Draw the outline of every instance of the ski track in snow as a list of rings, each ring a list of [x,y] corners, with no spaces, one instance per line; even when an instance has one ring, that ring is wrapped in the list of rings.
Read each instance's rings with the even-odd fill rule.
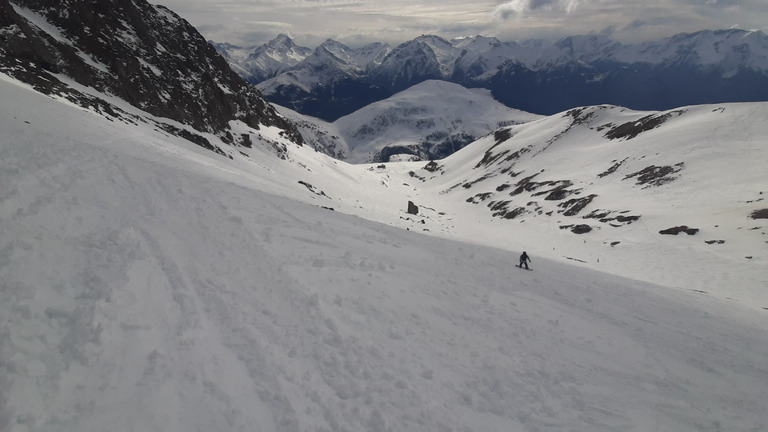
[[[2,99],[22,101],[14,107],[2,104],[0,154],[0,431],[378,431],[636,431],[768,430],[768,320],[763,313],[717,299],[622,278],[534,256],[532,273],[511,267],[516,257],[504,250],[415,233],[263,192],[248,178],[198,163],[199,151],[179,141],[164,141],[159,132],[137,132],[0,81]]]

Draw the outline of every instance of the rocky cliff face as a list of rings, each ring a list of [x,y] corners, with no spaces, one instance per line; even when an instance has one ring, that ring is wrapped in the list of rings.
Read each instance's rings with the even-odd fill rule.
[[[294,142],[301,143],[301,137],[295,126],[277,114],[256,89],[242,80],[191,25],[165,7],[152,5],[144,0],[101,0],[97,2],[82,0],[0,0],[0,71],[33,85],[37,90],[47,93],[67,94],[79,104],[109,106],[104,100],[96,101],[91,97],[72,97],[78,86],[91,88],[100,93],[112,95],[150,114],[174,120],[200,131],[217,134],[226,142],[233,142],[229,129],[229,121],[239,120],[256,129],[263,125],[281,128]]]

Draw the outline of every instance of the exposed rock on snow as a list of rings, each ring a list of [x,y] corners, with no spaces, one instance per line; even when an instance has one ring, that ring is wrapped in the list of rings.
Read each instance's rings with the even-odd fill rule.
[[[685,225],[673,227],[659,231],[660,234],[669,235],[676,235],[682,232],[690,235],[694,235],[700,230],[697,228],[692,228]]]
[[[408,201],[407,209],[407,213],[414,215],[417,215],[419,212],[419,207],[412,202],[413,201]]]
[[[276,127],[283,129],[291,140],[301,144],[301,136],[293,125],[280,116],[261,96],[255,88],[242,80],[189,23],[163,6],[155,6],[143,1],[106,0],[98,2],[38,0],[0,0],[3,20],[0,49],[0,70],[30,84],[43,93],[62,96],[79,105],[89,107],[97,104],[108,113],[120,110],[93,93],[110,94],[152,115],[177,121],[202,132],[217,134],[227,143],[236,143],[230,132],[230,122],[238,120],[253,128]],[[77,83],[81,89],[70,86],[67,79]]]
[[[680,173],[684,166],[684,161],[671,166],[649,166],[637,172],[629,174],[624,177],[624,180],[635,178],[637,179],[636,184],[639,185],[643,185],[647,187],[658,186],[672,182],[677,178],[674,174]]]
[[[632,139],[644,132],[657,128],[672,117],[681,115],[685,112],[681,110],[677,110],[665,113],[648,115],[636,121],[628,122],[610,129],[605,135],[607,139]]]

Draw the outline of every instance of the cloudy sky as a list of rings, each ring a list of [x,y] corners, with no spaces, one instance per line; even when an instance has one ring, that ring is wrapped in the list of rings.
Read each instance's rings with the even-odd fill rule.
[[[617,40],[627,42],[656,39],[682,32],[728,28],[757,29],[768,33],[768,8],[765,0],[519,0],[497,1],[441,0],[435,1],[401,0],[149,0],[168,7],[189,21],[208,39],[247,46],[261,44],[281,33],[291,36],[299,45],[314,47],[329,37],[352,46],[359,46],[376,40],[396,44],[423,34],[434,34],[447,38],[472,35],[494,36],[507,41],[535,38],[553,39],[574,34],[609,33]]]

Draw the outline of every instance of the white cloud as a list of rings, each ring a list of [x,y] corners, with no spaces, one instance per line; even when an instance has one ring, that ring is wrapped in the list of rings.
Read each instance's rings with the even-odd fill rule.
[[[238,44],[264,43],[279,33],[290,33],[296,42],[313,48],[329,37],[354,46],[378,40],[396,44],[424,34],[435,34],[448,38],[478,34],[498,37],[503,40],[519,40],[533,37],[551,39],[571,35],[598,32],[609,27],[617,29],[616,36],[622,34],[625,41],[666,37],[681,32],[729,28],[735,25],[768,31],[768,11],[763,0],[482,0],[469,2],[465,0],[414,1],[410,0],[308,0],[279,1],[272,0],[162,0],[164,4],[191,22],[209,39]]]
[[[584,3],[588,3],[590,0],[512,0],[497,7],[494,12],[494,15],[500,18],[505,19],[522,16],[529,12],[536,11],[572,13]]]

